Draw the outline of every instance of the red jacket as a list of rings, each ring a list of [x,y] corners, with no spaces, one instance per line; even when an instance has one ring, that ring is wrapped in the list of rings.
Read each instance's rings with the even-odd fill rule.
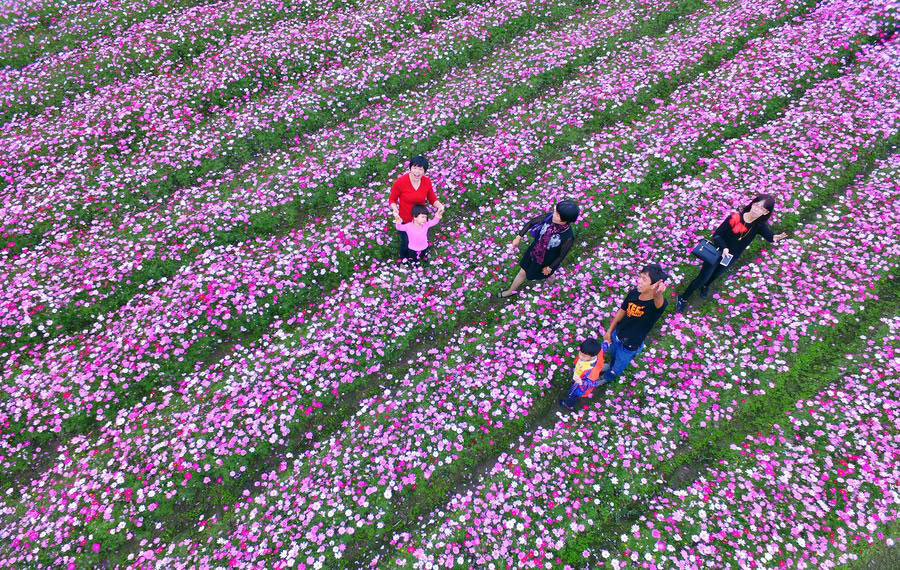
[[[397,178],[393,185],[389,199],[390,204],[399,203],[399,215],[403,223],[408,223],[412,222],[412,208],[416,205],[423,205],[427,202],[433,205],[437,200],[432,184],[429,178],[425,176],[422,177],[418,189],[414,189],[410,180],[409,172]]]

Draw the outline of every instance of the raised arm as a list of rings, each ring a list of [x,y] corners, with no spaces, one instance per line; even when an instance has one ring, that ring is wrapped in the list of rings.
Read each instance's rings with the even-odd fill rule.
[[[432,219],[428,221],[432,222],[430,225],[432,226],[438,223],[441,219],[445,210],[444,206],[442,204],[438,203],[439,204]]]
[[[654,289],[654,305],[657,309],[661,309],[665,302],[664,293],[667,287],[666,283],[660,279],[658,282],[653,285]]]

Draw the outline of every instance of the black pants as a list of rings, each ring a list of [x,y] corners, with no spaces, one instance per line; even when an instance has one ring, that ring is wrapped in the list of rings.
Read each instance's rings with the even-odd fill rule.
[[[699,274],[695,277],[681,296],[683,299],[688,299],[693,295],[694,291],[704,286],[708,286],[720,276],[728,267],[717,263],[714,264],[704,261]],[[730,265],[735,264],[736,258],[733,258]]]
[[[417,264],[420,263],[427,265],[427,255],[432,248],[432,246],[430,245],[420,252],[415,251],[407,248],[408,253],[406,257],[401,257],[401,259],[404,259],[411,263]]]
[[[398,231],[400,243],[399,248],[399,259],[409,259],[412,254],[414,257],[414,252],[408,248],[409,241],[406,232]]]

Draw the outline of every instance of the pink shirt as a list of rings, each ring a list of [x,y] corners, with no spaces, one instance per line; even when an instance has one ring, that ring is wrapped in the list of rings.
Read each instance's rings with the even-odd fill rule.
[[[428,241],[427,237],[428,229],[438,223],[440,219],[432,218],[425,222],[422,226],[418,226],[415,222],[411,222],[403,224],[395,224],[396,229],[406,233],[409,241],[408,247],[412,250],[418,252],[422,251],[428,247]]]

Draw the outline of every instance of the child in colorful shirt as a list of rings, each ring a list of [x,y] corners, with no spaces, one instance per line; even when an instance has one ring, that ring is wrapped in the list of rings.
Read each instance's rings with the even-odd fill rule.
[[[604,359],[600,356],[603,349],[602,345],[595,339],[590,338],[583,341],[579,347],[579,352],[576,358],[573,374],[573,385],[567,397],[559,402],[562,407],[572,410],[582,397],[590,394],[594,387],[600,384],[599,378],[601,373]]]

